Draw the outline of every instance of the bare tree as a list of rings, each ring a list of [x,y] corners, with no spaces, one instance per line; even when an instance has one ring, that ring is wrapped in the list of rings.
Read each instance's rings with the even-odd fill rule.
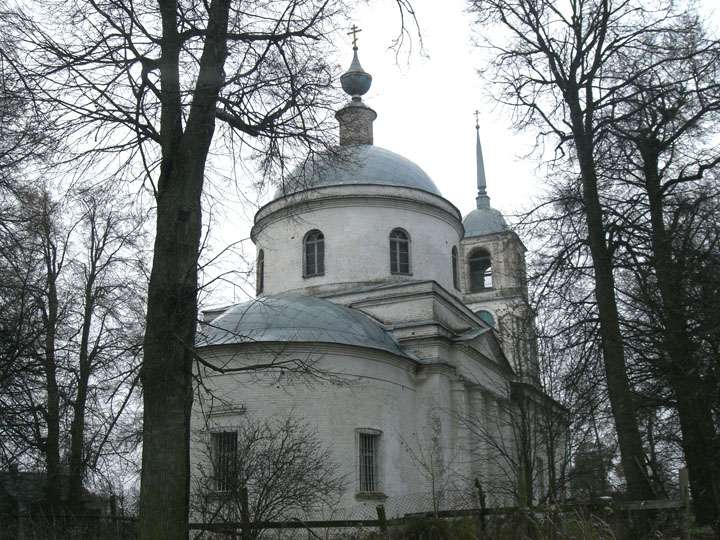
[[[686,13],[642,39],[645,46],[638,51],[630,49],[606,64],[617,79],[627,81],[616,90],[611,117],[603,118],[606,141],[598,153],[597,163],[602,187],[600,192],[609,246],[613,252],[619,320],[625,342],[629,377],[643,421],[643,435],[648,454],[647,465],[658,474],[649,474],[652,490],[659,495],[667,493],[662,470],[678,460],[667,445],[680,447],[668,439],[664,441],[666,464],[658,462],[656,428],[665,423],[682,429],[683,437],[675,440],[686,447],[684,453],[691,470],[703,471],[701,482],[708,483],[703,489],[694,480],[694,493],[711,493],[712,471],[705,470],[714,460],[703,453],[712,451],[713,427],[708,407],[690,415],[690,400],[705,403],[712,399],[714,385],[708,366],[711,356],[696,355],[689,306],[683,296],[693,276],[684,253],[687,235],[679,225],[690,210],[707,195],[705,185],[711,185],[718,154],[705,134],[717,122],[716,43],[706,38],[697,20]],[[544,316],[566,321],[555,327],[555,340],[560,332],[572,333],[573,346],[579,355],[598,333],[593,301],[588,301],[593,276],[587,263],[586,230],[580,218],[583,200],[570,179],[555,180],[553,199],[527,220],[532,232],[549,248],[540,258],[541,298]],[[587,364],[573,370],[594,377]],[[698,499],[712,507],[713,496],[699,495]],[[672,409],[678,409],[683,401],[685,423]],[[698,508],[698,518],[712,523],[713,519],[701,517],[708,512]],[[552,232],[546,227],[553,221]]]
[[[668,41],[682,41],[685,34],[680,23],[684,14],[675,11],[671,3],[659,2],[651,9],[639,2],[624,0],[601,0],[585,2],[531,2],[524,0],[479,0],[471,4],[482,20],[498,20],[515,40],[507,46],[500,47],[495,66],[500,82],[501,100],[518,109],[517,126],[537,126],[542,137],[554,137],[559,152],[568,152],[572,158],[565,163],[577,169],[585,236],[592,263],[592,282],[598,318],[609,400],[612,408],[629,495],[635,498],[652,497],[652,489],[643,469],[644,453],[636,416],[636,408],[629,382],[616,290],[613,259],[614,247],[601,194],[607,178],[603,173],[602,160],[609,146],[608,129],[615,118],[614,111],[624,92],[632,82],[668,62],[668,57],[653,56],[654,45],[648,36],[662,32]],[[650,61],[630,75],[614,68],[629,55],[638,57],[646,54]]]
[[[457,470],[461,457],[459,452],[464,452],[466,448],[450,448],[447,439],[447,434],[443,434],[441,416],[448,416],[446,412],[436,409],[429,413],[427,429],[422,433],[415,433],[413,438],[408,440],[400,438],[400,443],[412,463],[425,481],[433,511],[437,519],[439,510],[446,509],[468,508],[475,506],[475,495],[472,487],[472,479],[462,476]]]
[[[105,198],[86,190],[76,196],[85,201],[85,211],[78,217],[68,199],[54,200],[48,190],[16,189],[17,198],[13,226],[6,224],[0,239],[0,265],[3,277],[3,309],[8,308],[12,332],[3,336],[3,348],[9,352],[0,362],[5,390],[0,425],[3,431],[2,462],[33,468],[44,462],[47,474],[47,502],[54,511],[65,501],[81,502],[83,482],[90,472],[100,471],[114,441],[114,429],[121,424],[137,378],[144,287],[137,253],[141,222],[121,206],[119,197]],[[70,488],[67,493],[63,488],[68,471]]]
[[[112,429],[125,409],[125,405],[103,414],[97,385],[107,385],[117,391],[119,383],[129,383],[122,400],[126,405],[136,381],[140,350],[145,285],[142,259],[137,254],[142,247],[144,218],[122,207],[119,198],[103,197],[102,193],[84,191],[81,195],[85,210],[78,225],[78,231],[84,242],[83,253],[73,260],[74,269],[82,288],[79,295],[77,319],[78,335],[74,349],[77,358],[72,367],[73,381],[72,422],[70,428],[69,463],[69,501],[79,501],[87,469],[92,467],[104,451]],[[88,425],[88,407],[93,413],[92,424]],[[104,427],[96,425],[99,418],[109,423]]]
[[[565,472],[569,463],[565,446],[567,439],[567,424],[566,411],[532,385],[524,383],[515,383],[512,399],[498,402],[487,414],[480,417],[469,416],[457,418],[478,443],[473,449],[472,458],[475,462],[482,463],[485,470],[485,477],[481,480],[485,493],[499,493],[523,508],[534,504],[559,500],[564,489]]]
[[[4,3],[0,3],[0,29],[2,33],[0,40],[0,205],[8,191],[13,191],[22,177],[25,169],[42,159],[52,152],[55,146],[55,141],[50,135],[50,127],[48,119],[34,101],[34,94],[25,81],[26,73],[17,56],[17,41],[13,38],[12,27],[12,13],[6,9]]]
[[[611,127],[619,142],[616,148],[623,154],[618,160],[626,181],[645,195],[648,220],[639,219],[622,224],[627,239],[640,238],[637,260],[647,253],[654,280],[645,280],[646,287],[656,291],[658,302],[653,299],[654,293],[645,296],[646,304],[657,306],[658,328],[663,337],[657,344],[664,354],[659,354],[656,373],[668,382],[678,414],[682,435],[682,445],[689,469],[696,517],[700,523],[714,523],[720,515],[720,471],[715,467],[717,430],[711,410],[707,405],[717,383],[705,367],[710,359],[697,352],[687,313],[689,298],[687,294],[686,259],[677,242],[673,246],[673,207],[678,197],[686,200],[695,198],[704,176],[720,163],[720,155],[711,143],[705,141],[720,120],[720,89],[717,70],[720,63],[720,45],[706,38],[697,18],[689,16],[679,22],[686,39],[669,43],[666,34],[648,36],[647,40],[654,46],[654,54],[627,58],[624,66],[631,82],[626,91],[628,95],[619,106],[623,114]],[[649,72],[643,68],[654,63],[656,68]],[[632,79],[631,72],[644,74]],[[660,58],[670,58],[661,64]]]
[[[208,525],[232,524],[234,530],[240,521],[251,526],[243,531],[242,539],[247,540],[263,537],[263,528],[253,526],[265,522],[296,519],[301,520],[320,515],[335,507],[346,486],[346,479],[342,477],[328,447],[322,443],[313,429],[290,414],[286,417],[261,419],[245,416],[236,424],[229,426],[214,424],[212,418],[208,419],[207,430],[197,434],[200,457],[193,480],[191,510],[195,518]]]

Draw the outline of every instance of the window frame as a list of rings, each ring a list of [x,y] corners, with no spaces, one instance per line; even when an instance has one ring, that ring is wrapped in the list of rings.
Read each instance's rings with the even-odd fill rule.
[[[256,265],[256,295],[262,294],[264,290],[264,260],[265,258],[263,249],[260,249],[257,256]]]
[[[472,293],[485,291],[493,289],[494,287],[492,264],[492,256],[489,250],[483,247],[477,247],[469,252],[467,259],[469,290]],[[489,263],[484,267],[481,286],[476,286],[476,283],[473,278],[476,272],[473,272],[473,265],[474,261],[485,260]],[[489,286],[485,284],[489,281]]]
[[[382,431],[374,428],[359,428],[355,430],[356,448],[356,454],[357,493],[360,495],[382,495],[381,468],[381,439]],[[365,458],[363,446],[367,441],[372,441],[371,468],[370,474],[368,477],[367,462]],[[366,445],[365,450],[370,447]]]
[[[459,277],[459,257],[458,250],[457,246],[453,246],[451,252],[452,276],[453,281],[453,285],[456,290],[460,290]]]
[[[302,262],[303,278],[308,278],[322,276],[325,274],[325,240],[324,233],[318,229],[312,229],[306,233],[303,239],[303,258]],[[308,248],[312,246],[313,255],[314,272],[309,272],[308,257]],[[319,237],[311,238],[311,235],[319,235]]]
[[[230,493],[236,489],[236,483],[238,475],[238,463],[239,435],[237,430],[229,428],[221,428],[210,431],[210,458],[212,470],[212,482],[213,488],[216,493]],[[230,439],[232,434],[232,444],[227,444]],[[226,447],[220,450],[218,448],[219,445]],[[227,440],[221,440],[225,436]]]
[[[389,241],[390,263],[390,273],[393,275],[412,275],[411,252],[411,238],[408,232],[404,229],[399,227],[395,227],[390,232],[388,237]],[[407,266],[407,271],[402,271],[402,265],[403,261],[401,260],[402,252],[401,246],[405,245],[407,260],[405,262]],[[394,235],[400,233],[404,238],[395,237]]]

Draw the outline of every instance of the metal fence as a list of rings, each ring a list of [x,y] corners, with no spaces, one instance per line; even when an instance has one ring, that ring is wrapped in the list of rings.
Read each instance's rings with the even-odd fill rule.
[[[423,531],[422,525],[445,520],[465,520],[465,531],[471,531],[471,537],[479,539],[507,539],[536,538],[555,540],[570,538],[605,538],[638,540],[638,530],[671,532],[675,536],[689,539],[686,502],[680,500],[654,500],[599,503],[595,504],[562,504],[521,508],[513,507],[446,509],[410,513],[399,517],[389,517],[384,505],[377,505],[374,509],[376,515],[371,518],[316,520],[295,518],[283,521],[264,522],[190,523],[190,529],[196,533],[192,538],[229,538],[241,540],[254,537],[258,530],[286,533],[272,535],[281,538],[305,538],[316,539],[339,538],[357,538],[390,539],[425,538],[421,533],[403,534],[402,528]],[[582,529],[592,530],[592,536],[575,536]],[[444,539],[453,537],[438,535],[431,538]]]

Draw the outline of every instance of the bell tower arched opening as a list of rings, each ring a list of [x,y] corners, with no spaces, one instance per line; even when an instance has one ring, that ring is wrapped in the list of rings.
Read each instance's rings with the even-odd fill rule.
[[[483,248],[475,248],[470,253],[468,257],[468,266],[469,286],[470,292],[477,292],[493,288],[492,263],[492,258],[489,252]]]

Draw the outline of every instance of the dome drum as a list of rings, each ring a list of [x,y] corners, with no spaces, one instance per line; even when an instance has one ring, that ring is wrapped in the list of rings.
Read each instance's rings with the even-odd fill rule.
[[[345,185],[314,191],[309,199],[300,199],[296,203],[263,210],[253,230],[253,240],[264,253],[264,293],[269,295],[290,291],[301,291],[314,294],[329,289],[345,288],[373,283],[413,280],[433,280],[448,288],[452,286],[451,249],[460,242],[462,228],[457,211],[451,205],[441,206],[436,196],[405,189],[371,185],[365,186],[365,194],[351,194],[356,190]],[[409,237],[409,251],[410,273],[393,274],[391,266],[390,234],[399,227],[407,232]],[[302,240],[314,229],[323,233],[323,275],[308,276],[304,268],[308,258]],[[292,198],[287,197],[281,202],[289,203]]]

